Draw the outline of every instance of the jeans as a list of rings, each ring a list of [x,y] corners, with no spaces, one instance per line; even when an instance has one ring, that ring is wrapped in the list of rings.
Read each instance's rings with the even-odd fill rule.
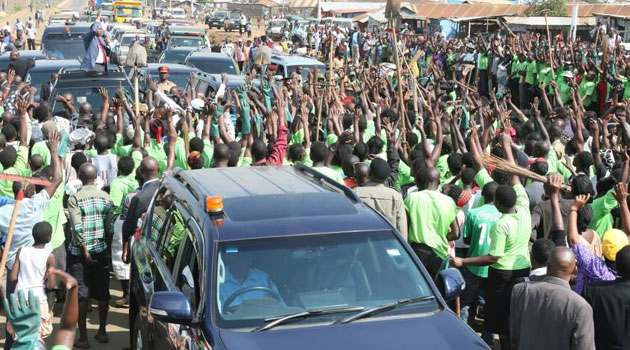
[[[465,266],[461,271],[466,282],[466,287],[461,300],[461,307],[460,311],[462,320],[472,327],[478,312],[479,306],[485,305],[484,288],[485,279],[471,273]],[[483,330],[481,337],[488,345],[492,346],[494,342],[494,334]]]

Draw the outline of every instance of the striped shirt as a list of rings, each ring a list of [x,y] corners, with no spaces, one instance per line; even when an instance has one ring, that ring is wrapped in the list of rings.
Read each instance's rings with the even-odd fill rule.
[[[90,254],[96,254],[107,250],[106,233],[111,231],[111,217],[113,214],[113,204],[108,194],[92,185],[84,185],[77,193],[69,197],[68,202],[68,208],[72,225],[72,238],[70,246],[70,253],[74,256],[83,256],[83,248],[84,244]]]

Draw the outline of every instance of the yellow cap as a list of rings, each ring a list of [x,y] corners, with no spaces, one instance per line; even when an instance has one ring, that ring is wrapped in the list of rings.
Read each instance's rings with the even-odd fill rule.
[[[616,229],[611,229],[606,231],[603,237],[602,246],[602,251],[605,258],[611,261],[615,261],[616,259],[617,252],[622,248],[629,244],[628,238],[624,232],[620,230]]]

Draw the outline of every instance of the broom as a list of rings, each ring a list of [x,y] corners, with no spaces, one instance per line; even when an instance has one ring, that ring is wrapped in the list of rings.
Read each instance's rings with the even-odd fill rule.
[[[483,161],[485,166],[486,166],[491,170],[498,170],[506,173],[511,175],[515,175],[524,178],[544,183],[548,183],[548,179],[546,176],[540,175],[528,169],[512,163],[505,160],[504,159],[491,154],[486,154]],[[564,185],[563,189],[570,192],[570,187]]]

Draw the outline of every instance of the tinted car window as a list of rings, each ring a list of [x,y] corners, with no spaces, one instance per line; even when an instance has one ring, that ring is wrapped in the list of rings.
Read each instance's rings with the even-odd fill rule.
[[[56,91],[57,91],[56,95],[60,95],[70,93],[74,96],[75,102],[74,106],[78,110],[80,104],[84,102],[90,103],[94,112],[100,112],[103,103],[98,88],[73,87],[71,88],[57,88]],[[106,87],[108,91],[108,96],[115,96],[115,92],[118,86],[117,81],[115,86]],[[53,111],[57,112],[58,111],[63,110],[63,105],[53,100]],[[123,83],[123,88],[127,96],[132,96],[127,88]]]
[[[174,47],[201,47],[205,46],[203,43],[203,39],[196,37],[171,37],[169,40],[169,46]]]
[[[184,62],[190,51],[181,51],[179,50],[175,51],[167,50],[162,53],[159,60],[159,63],[179,63]]]
[[[419,269],[392,231],[380,231],[256,239],[219,242],[216,258],[215,297],[214,302],[218,327],[226,328],[245,328],[261,326],[267,319],[307,310],[345,307],[368,308],[406,298],[429,296],[434,295]],[[382,314],[389,316],[399,314],[437,311],[438,305],[434,299],[394,309]],[[329,322],[341,315],[322,315],[317,317],[304,319],[301,323],[318,322]]]
[[[83,39],[63,40],[58,40],[48,41],[44,44],[43,48],[51,58],[58,59],[64,59],[83,58],[86,51],[83,43]]]
[[[239,74],[234,63],[231,59],[227,58],[206,58],[202,56],[197,57],[189,57],[187,61],[203,72],[211,74],[219,74],[224,73],[236,75]]]

